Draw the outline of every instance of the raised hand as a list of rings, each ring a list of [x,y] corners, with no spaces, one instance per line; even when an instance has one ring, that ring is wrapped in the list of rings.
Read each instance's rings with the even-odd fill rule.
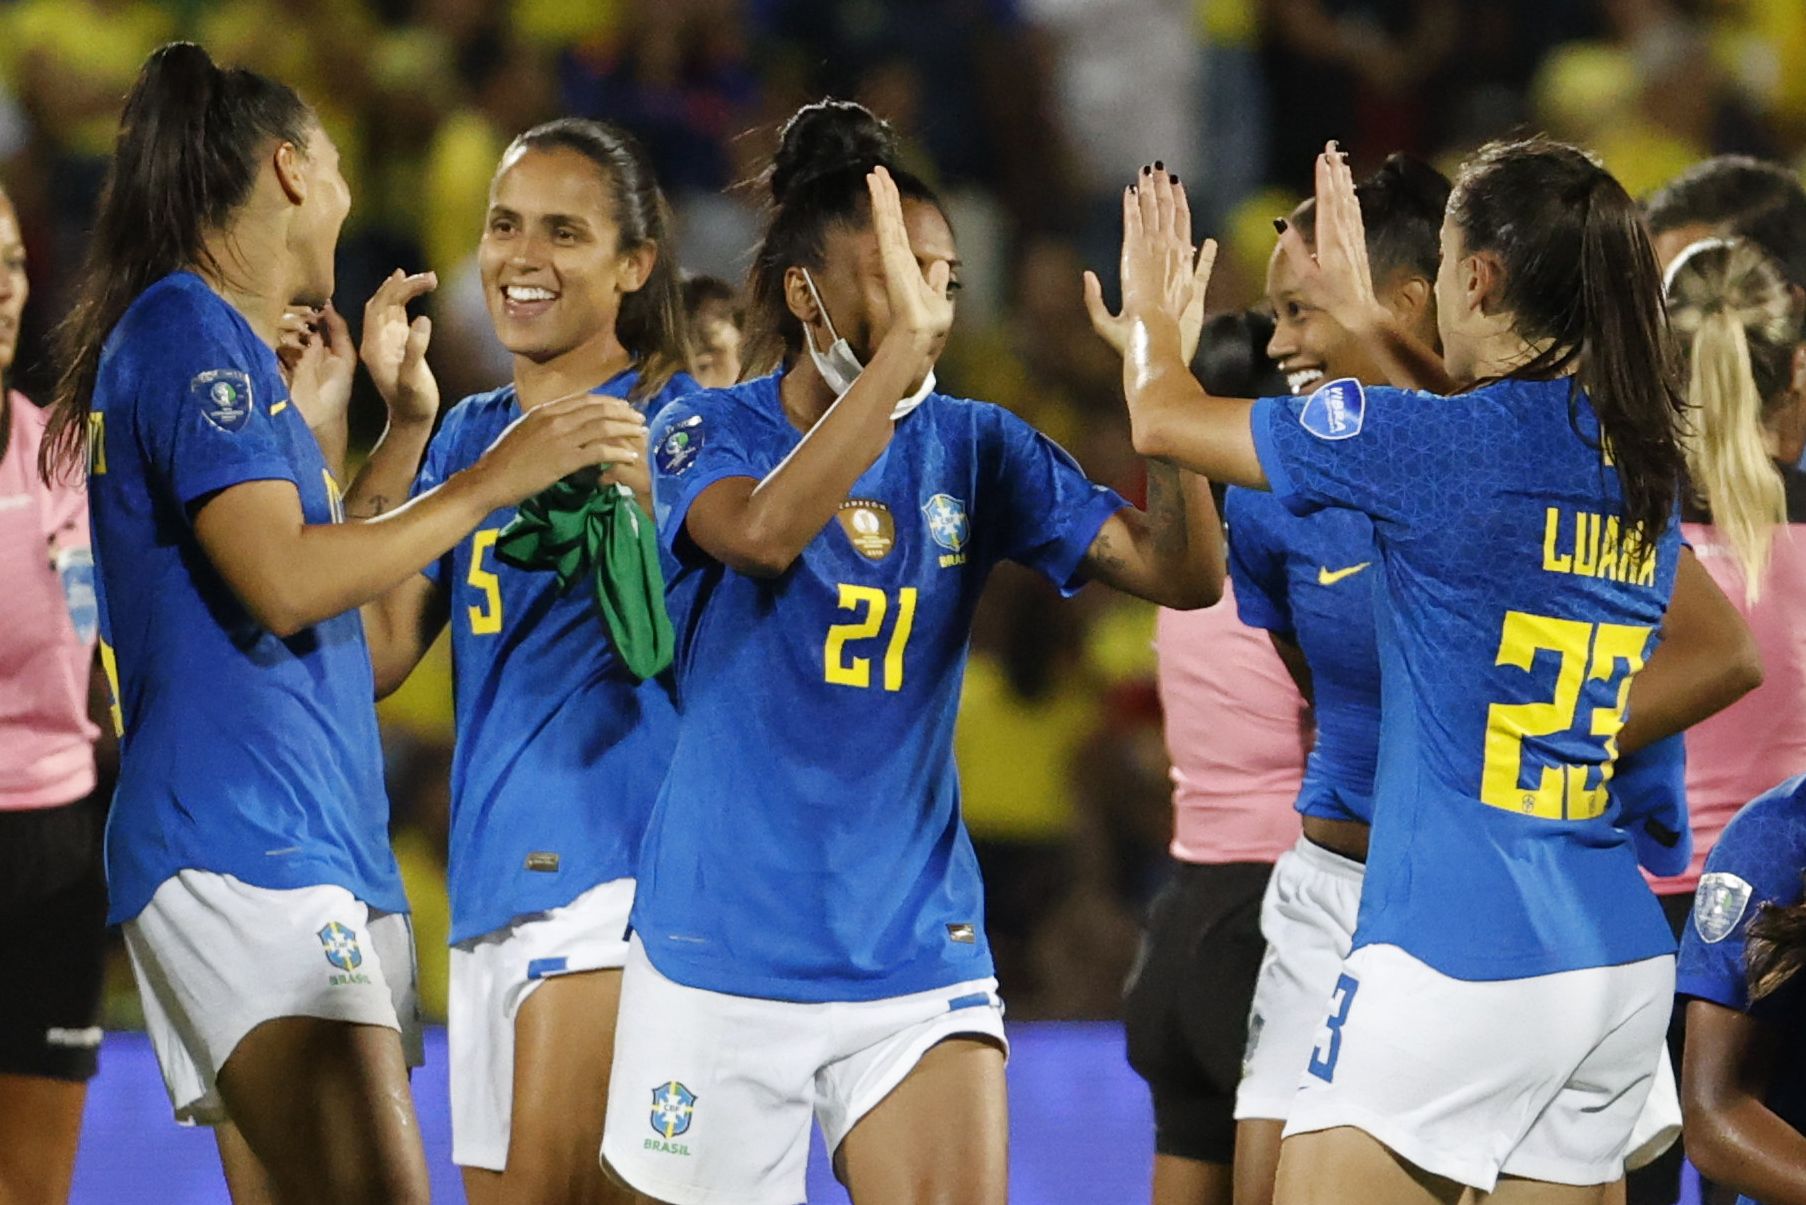
[[[1306,299],[1350,330],[1359,329],[1384,313],[1374,291],[1360,207],[1351,170],[1334,140],[1315,161],[1315,254],[1296,227],[1287,226],[1279,240],[1298,277],[1300,291]]]
[[[289,386],[290,396],[311,429],[319,430],[342,422],[348,410],[356,364],[349,329],[339,313],[329,305],[320,311],[290,307],[280,320],[277,353]]]
[[[398,269],[379,286],[366,305],[360,356],[389,410],[392,423],[432,423],[440,404],[439,389],[425,358],[431,335],[431,319],[423,315],[409,321],[406,305],[437,287],[436,274],[429,272],[407,276]]]
[[[922,272],[908,239],[899,192],[888,170],[879,165],[866,175],[875,231],[894,326],[919,339],[936,345],[950,328],[955,309],[949,292],[951,265],[939,259]]]
[[[1145,169],[1137,184],[1123,191],[1124,234],[1120,267],[1125,301],[1121,314],[1111,315],[1103,301],[1101,284],[1093,271],[1084,273],[1084,299],[1094,330],[1120,354],[1124,353],[1133,321],[1156,316],[1178,322],[1181,351],[1188,363],[1195,352],[1202,326],[1205,299],[1217,252],[1215,240],[1207,240],[1194,252],[1190,243],[1191,219],[1185,189],[1160,165]]]
[[[632,467],[644,462],[646,451],[646,419],[625,400],[584,393],[535,407],[508,427],[471,470],[479,474],[496,507],[518,503],[579,469],[607,464],[617,467],[624,481],[633,476]]]

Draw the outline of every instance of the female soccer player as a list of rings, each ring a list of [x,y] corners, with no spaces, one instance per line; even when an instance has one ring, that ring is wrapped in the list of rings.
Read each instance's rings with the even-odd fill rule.
[[[1132,325],[1123,373],[1138,450],[1274,493],[1298,512],[1340,504],[1372,518],[1381,584],[1382,723],[1375,818],[1355,949],[1344,964],[1288,1123],[1276,1196],[1287,1203],[1454,1201],[1469,1187],[1498,1200],[1597,1202],[1621,1173],[1624,1152],[1655,1071],[1673,981],[1672,940],[1607,795],[1628,696],[1664,614],[1680,555],[1673,511],[1682,469],[1679,390],[1668,375],[1659,278],[1636,208],[1613,178],[1574,148],[1537,140],[1487,146],[1464,166],[1447,209],[1436,289],[1438,324],[1449,374],[1477,385],[1448,398],[1331,381],[1307,397],[1243,402],[1207,396],[1180,368],[1176,318],[1191,299],[1179,264],[1191,259],[1183,192],[1147,169],[1124,201],[1124,317]],[[1361,242],[1326,244],[1319,230],[1318,259],[1364,294],[1363,313],[1378,317]],[[1340,156],[1326,155],[1318,170],[1347,178]]]
[[[472,535],[366,611],[380,693],[398,686],[449,620],[452,628],[457,724],[448,873],[452,910],[450,1041],[454,1157],[472,1202],[615,1200],[598,1162],[636,852],[674,741],[676,717],[665,681],[638,678],[606,637],[593,585],[564,590],[552,571],[521,569],[498,559],[498,537],[516,516],[512,505],[489,513]],[[599,122],[565,119],[531,129],[511,143],[497,168],[478,260],[492,322],[515,361],[513,384],[466,399],[451,411],[427,453],[415,488],[427,492],[473,463],[519,416],[576,393],[614,398],[645,432],[640,414],[694,389],[667,210],[645,154],[625,132]],[[405,282],[399,278],[372,311],[377,333],[366,338],[372,372],[386,395],[438,395],[424,362],[425,326],[409,348]],[[650,485],[644,456],[611,467],[603,484],[629,486],[650,518]],[[415,466],[398,455],[378,470],[399,496]]]
[[[1799,1205],[1806,1200],[1806,1043],[1801,1039],[1806,1016],[1806,902],[1801,869],[1806,866],[1806,775],[1788,780],[1750,802],[1725,829],[1706,862],[1690,923],[1682,939],[1676,986],[1688,1009],[1683,1098],[1687,1154],[1707,1178],[1740,1194],[1740,1205]]]
[[[424,1201],[428,1190],[399,1031],[411,1021],[412,958],[401,885],[388,843],[369,654],[355,609],[417,573],[495,509],[617,451],[628,434],[607,408],[578,400],[527,417],[476,467],[377,523],[341,523],[338,487],[283,387],[273,349],[286,305],[322,306],[331,290],[333,249],[350,201],[333,146],[310,111],[288,87],[248,71],[220,69],[195,45],[171,44],[152,54],[128,98],[76,310],[43,459],[46,475],[88,467],[96,555],[102,661],[113,682],[123,761],[106,842],[112,920],[123,924],[154,1045],[179,1119],[237,1126],[221,1134],[222,1153],[234,1193],[286,1201]]]
[[[603,1156],[626,1183],[665,1202],[793,1202],[801,1197],[811,1115],[821,1122],[838,1172],[856,1200],[1002,1201],[1006,1196],[1003,1034],[972,848],[960,821],[951,749],[954,712],[973,608],[988,569],[1007,557],[1037,568],[1068,593],[1090,576],[1167,606],[1199,606],[1218,596],[1223,566],[1218,521],[1204,480],[1156,466],[1145,514],[1089,480],[1059,448],[1000,408],[936,393],[931,372],[952,320],[958,252],[943,209],[928,186],[901,169],[891,131],[858,104],[825,101],[804,108],[787,123],[769,179],[775,210],[753,266],[749,365],[771,374],[670,405],[653,423],[654,486],[661,536],[679,565],[670,584],[682,718],[674,760],[647,830],[617,1037]],[[1196,340],[1198,306],[1182,339]]]
[[[1270,1202],[1281,1133],[1322,1020],[1322,1008],[1352,944],[1367,848],[1380,717],[1379,660],[1374,632],[1377,591],[1372,523],[1363,513],[1339,508],[1296,516],[1271,493],[1232,486],[1224,503],[1238,604],[1243,621],[1265,631],[1315,708],[1317,735],[1297,804],[1304,830],[1293,849],[1280,857],[1262,905],[1262,931],[1269,946],[1254,995],[1247,1052],[1235,1103],[1238,1205]],[[1450,185],[1433,167],[1397,154],[1356,189],[1377,296],[1397,325],[1431,347],[1436,345],[1434,284],[1439,256],[1438,235]],[[1277,319],[1269,348],[1294,395],[1307,395],[1326,381],[1351,377],[1364,385],[1385,383],[1385,375],[1360,341],[1315,303],[1286,244],[1279,243],[1268,263],[1268,300]],[[1308,199],[1284,222],[1314,247],[1317,205]]]
[[[13,204],[0,190],[0,570],[10,585],[8,621],[0,631],[0,751],[0,959],[31,974],[11,974],[0,989],[0,1200],[28,1205],[68,1199],[87,1084],[97,1070],[106,901],[98,848],[104,805],[96,797],[95,726],[88,717],[96,622],[85,494],[73,485],[45,482],[35,470],[45,415],[23,395],[6,389],[28,291],[25,248]]]

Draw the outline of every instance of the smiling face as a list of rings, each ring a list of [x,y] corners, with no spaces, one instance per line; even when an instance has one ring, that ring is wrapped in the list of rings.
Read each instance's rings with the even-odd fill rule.
[[[0,191],[0,377],[4,377],[14,361],[22,313],[28,294],[25,248],[15,210],[4,193]]]
[[[644,286],[657,256],[656,248],[648,246],[622,251],[605,171],[583,153],[564,147],[520,148],[505,158],[492,186],[488,216],[479,251],[479,264],[488,309],[498,338],[510,352],[542,363],[600,338],[613,339],[622,298]]]

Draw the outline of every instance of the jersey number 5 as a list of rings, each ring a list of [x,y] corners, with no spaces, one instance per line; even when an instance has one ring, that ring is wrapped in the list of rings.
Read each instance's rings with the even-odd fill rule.
[[[466,607],[472,635],[498,634],[502,628],[502,602],[499,579],[495,572],[484,567],[486,555],[493,549],[499,534],[498,529],[482,529],[473,534],[470,566],[467,576],[468,584],[483,593],[483,604]]]
[[[1487,805],[1535,818],[1579,820],[1595,818],[1605,811],[1616,752],[1616,736],[1623,726],[1632,676],[1642,668],[1652,628],[1632,625],[1591,623],[1512,611],[1506,612],[1496,664],[1530,671],[1538,651],[1554,652],[1559,658],[1553,697],[1549,702],[1491,704],[1488,715],[1480,796]],[[1604,682],[1611,701],[1607,706],[1592,708],[1581,741],[1598,741],[1603,757],[1538,768],[1533,784],[1524,785],[1523,740],[1573,732],[1584,688],[1595,680]],[[1588,787],[1585,779],[1596,763],[1600,771],[1597,786]]]
[[[870,640],[880,635],[889,609],[887,593],[879,588],[841,583],[838,587],[838,607],[860,614],[854,622],[831,625],[824,646],[824,678],[830,684],[861,688],[871,687],[871,661],[869,657],[848,656],[846,647],[849,642]],[[898,591],[896,619],[884,654],[882,688],[887,691],[900,691],[904,681],[904,652],[912,630],[918,592],[916,588],[903,588]]]

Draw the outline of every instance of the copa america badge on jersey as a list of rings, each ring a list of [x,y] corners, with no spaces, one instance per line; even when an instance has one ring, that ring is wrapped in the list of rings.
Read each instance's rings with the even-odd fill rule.
[[[1744,914],[1753,891],[1751,884],[1734,874],[1723,872],[1709,872],[1701,876],[1696,891],[1693,912],[1693,923],[1701,939],[1710,945],[1722,941],[1734,930]]]
[[[655,459],[659,471],[667,475],[679,475],[692,464],[703,446],[702,415],[693,415],[674,424],[660,441],[655,453]]]
[[[230,369],[217,369],[200,373],[190,381],[189,395],[197,401],[206,420],[224,432],[235,433],[243,429],[248,421],[253,405],[253,394],[250,380],[246,372]]]
[[[1362,385],[1354,378],[1341,378],[1318,387],[1309,397],[1299,415],[1300,424],[1312,434],[1323,440],[1343,440],[1358,434],[1363,424],[1365,399]]]
[[[885,504],[871,499],[849,499],[841,505],[836,516],[843,530],[857,552],[871,561],[881,560],[891,552],[895,543],[895,525],[893,516]]]

